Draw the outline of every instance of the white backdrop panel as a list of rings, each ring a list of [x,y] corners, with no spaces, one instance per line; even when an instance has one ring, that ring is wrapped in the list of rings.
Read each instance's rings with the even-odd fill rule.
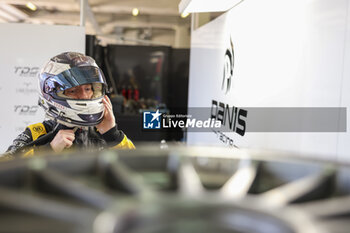
[[[0,101],[1,106],[0,123],[0,153],[4,152],[16,136],[20,133],[30,124],[42,122],[45,114],[37,104],[38,100],[38,80],[37,76],[41,67],[50,58],[60,53],[67,51],[73,51],[85,53],[85,28],[76,26],[63,26],[43,25],[21,24],[0,24],[0,80]]]

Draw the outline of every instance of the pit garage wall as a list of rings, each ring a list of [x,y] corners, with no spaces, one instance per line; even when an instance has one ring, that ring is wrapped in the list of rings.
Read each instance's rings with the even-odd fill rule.
[[[38,101],[38,72],[48,59],[62,52],[69,51],[85,52],[85,28],[76,26],[31,25],[29,24],[0,24],[0,80],[0,101],[1,105],[0,124],[0,153],[3,153],[12,142],[14,138],[24,130],[26,126],[36,123],[44,121],[44,111],[37,105]]]
[[[311,1],[299,0],[245,0],[234,8],[207,24],[192,32],[190,67],[189,98],[189,114],[194,107],[206,107],[210,108],[213,100],[239,107],[350,107],[350,31],[349,0],[315,0]],[[243,137],[233,132],[224,133],[238,147],[260,148],[299,152],[306,154],[335,160],[350,161],[350,141],[349,126],[346,133],[258,133],[246,132]],[[234,64],[231,89],[226,93],[222,89],[225,50],[230,48],[231,39],[234,52]],[[204,144],[227,145],[216,133],[187,133],[187,140],[189,144]],[[249,128],[249,111],[246,124]]]

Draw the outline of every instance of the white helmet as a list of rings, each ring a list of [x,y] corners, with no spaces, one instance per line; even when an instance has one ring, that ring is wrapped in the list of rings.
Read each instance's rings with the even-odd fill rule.
[[[93,58],[80,53],[72,52],[65,52],[54,57],[43,67],[39,75],[40,90],[39,101],[39,105],[43,107],[47,115],[51,118],[57,120],[57,122],[65,125],[69,127],[82,126],[94,126],[98,124],[102,121],[104,114],[104,107],[102,100],[107,89],[107,84],[101,69],[97,65]],[[92,84],[93,94],[92,99],[73,99],[65,95],[64,90],[84,84]]]

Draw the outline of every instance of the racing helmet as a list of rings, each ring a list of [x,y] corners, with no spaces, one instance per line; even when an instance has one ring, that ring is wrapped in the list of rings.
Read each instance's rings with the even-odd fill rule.
[[[65,52],[50,59],[48,63],[42,68],[39,74],[39,84],[40,88],[39,99],[39,105],[43,107],[48,117],[55,120],[60,123],[69,127],[77,127],[94,126],[98,124],[103,120],[104,112],[104,106],[102,101],[107,89],[107,84],[102,71],[97,65],[94,59],[77,52]],[[85,84],[90,84],[93,91],[92,99],[74,99],[66,95],[64,90]]]

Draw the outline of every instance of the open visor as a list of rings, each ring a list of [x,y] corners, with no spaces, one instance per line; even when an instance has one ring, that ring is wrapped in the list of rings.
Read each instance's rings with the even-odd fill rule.
[[[92,99],[97,98],[105,94],[105,89],[106,83],[105,78],[102,72],[99,68],[92,66],[86,66],[82,67],[74,67],[65,71],[64,71],[57,75],[46,80],[44,86],[44,92],[49,93],[53,91],[56,92],[57,96],[65,98],[70,98],[64,95],[64,91],[70,88],[86,84],[92,84],[92,88],[94,92]]]

